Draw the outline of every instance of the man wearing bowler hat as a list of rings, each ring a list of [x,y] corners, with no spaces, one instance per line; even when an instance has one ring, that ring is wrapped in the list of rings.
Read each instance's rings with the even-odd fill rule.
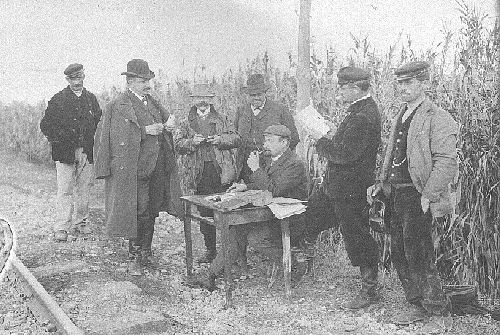
[[[436,267],[432,234],[433,219],[439,219],[452,212],[449,186],[458,170],[456,149],[457,127],[451,115],[431,102],[425,93],[425,82],[429,80],[429,63],[422,61],[416,61],[405,64],[396,70],[397,89],[404,103],[393,121],[380,177],[378,182],[367,189],[367,198],[370,203],[380,191],[390,198],[391,224],[391,258],[403,287],[407,300],[410,304],[408,310],[395,317],[394,322],[401,325],[405,325],[422,320],[432,315],[443,315],[449,312],[449,302],[442,289],[439,275]]]
[[[218,113],[213,104],[214,95],[208,84],[196,84],[191,95],[192,101],[192,106],[188,114],[188,122],[182,124],[175,141],[177,151],[186,158],[185,162],[194,170],[194,180],[190,180],[191,186],[196,190],[194,194],[210,194],[224,192],[227,188],[236,178],[235,151],[239,144],[239,137],[228,124],[226,118]],[[216,227],[200,221],[200,230],[203,234],[206,250],[205,254],[196,261],[200,263],[209,263],[216,257]],[[200,208],[200,214],[205,217],[213,217],[213,211],[208,209]]]
[[[129,239],[129,265],[128,270],[131,275],[141,275],[145,267],[155,267],[156,263],[152,255],[152,242],[155,220],[160,211],[167,211],[173,214],[182,214],[179,198],[181,194],[179,185],[172,133],[174,125],[168,121],[170,114],[150,95],[151,87],[150,81],[155,75],[149,68],[148,63],[141,59],[133,59],[127,63],[127,71],[121,74],[126,76],[127,90],[121,94],[107,106],[101,122],[97,130],[94,150],[96,177],[105,179],[105,203],[107,232],[110,235]]]
[[[339,95],[342,102],[348,104],[347,115],[337,129],[332,125],[330,132],[317,141],[316,148],[320,156],[326,157],[328,161],[327,173],[325,177],[327,197],[331,204],[331,223],[338,221],[349,259],[353,266],[359,267],[361,276],[361,287],[358,294],[343,305],[344,308],[355,310],[366,307],[375,302],[379,299],[378,288],[378,245],[370,233],[368,225],[368,217],[363,213],[366,206],[366,188],[373,184],[375,177],[376,158],[381,139],[381,122],[378,108],[370,93],[370,73],[364,69],[350,66],[341,69],[337,72]],[[313,236],[306,236],[312,244],[316,239],[317,233]]]
[[[89,212],[89,191],[92,174],[94,136],[102,112],[95,95],[84,88],[83,83],[85,76],[83,65],[75,63],[69,65],[64,71],[68,86],[53,96],[49,102],[40,124],[40,129],[50,142],[52,151],[52,157],[56,165],[58,205],[56,223],[54,229],[54,241],[66,242],[69,235],[77,233],[90,233],[90,227],[86,224]]]
[[[253,74],[248,77],[247,86],[243,90],[248,96],[250,102],[238,108],[235,119],[235,126],[236,130],[241,137],[242,143],[238,161],[241,172],[239,176],[247,182],[251,171],[245,163],[251,151],[261,151],[264,140],[263,132],[269,125],[284,125],[291,131],[290,142],[290,149],[293,151],[299,141],[298,133],[291,113],[286,107],[268,98],[266,94],[270,87],[262,74]]]

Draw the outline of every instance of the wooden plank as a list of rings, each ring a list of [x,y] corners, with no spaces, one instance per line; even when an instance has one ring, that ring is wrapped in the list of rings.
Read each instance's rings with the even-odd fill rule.
[[[234,307],[232,299],[232,282],[231,263],[229,257],[229,222],[227,218],[226,214],[221,214],[216,221],[221,226],[222,240],[223,241],[222,245],[224,261],[224,280],[225,288],[224,286],[225,294],[225,304],[224,308],[226,309]]]
[[[186,253],[185,257],[187,273],[188,277],[192,275],[193,263],[192,239],[191,230],[191,207],[192,205],[188,202],[184,202],[184,224],[185,246]]]
[[[291,297],[291,258],[290,237],[289,222],[287,218],[280,220],[281,227],[282,233],[282,242],[283,250],[282,254],[283,260],[283,266],[285,286],[285,293],[287,297]]]
[[[264,206],[265,207],[254,207],[235,210],[227,212],[214,211],[214,220],[216,223],[220,221],[220,217],[223,215],[228,221],[228,225],[239,225],[244,224],[261,222],[268,221],[274,219],[274,216],[272,212],[268,207]]]

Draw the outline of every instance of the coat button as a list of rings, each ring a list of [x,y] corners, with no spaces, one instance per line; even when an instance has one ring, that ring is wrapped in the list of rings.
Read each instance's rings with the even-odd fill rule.
[[[126,118],[124,119],[126,123],[127,122],[130,120]]]
[[[402,140],[399,139],[397,139],[396,142],[398,143]]]
[[[400,131],[399,134],[400,135],[404,134]]]
[[[122,166],[120,166],[120,170],[123,170],[125,168]]]
[[[121,147],[122,146],[126,144],[123,142],[120,143]]]
[[[394,177],[396,175],[393,173],[392,172],[391,177]]]

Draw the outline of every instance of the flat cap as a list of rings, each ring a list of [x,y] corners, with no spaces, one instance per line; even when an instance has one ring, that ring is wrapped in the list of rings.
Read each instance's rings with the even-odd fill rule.
[[[287,137],[289,138],[291,136],[291,132],[286,126],[282,125],[272,125],[270,126],[269,126],[264,130],[263,134],[268,134],[275,135],[283,137]]]
[[[415,78],[419,80],[425,80],[429,79],[429,72],[430,64],[425,61],[414,61],[405,64],[395,70],[395,73],[397,81],[403,81]]]
[[[344,67],[339,70],[337,74],[338,80],[338,84],[341,85],[347,84],[349,83],[353,83],[370,79],[370,73],[367,71],[361,68],[349,66],[348,67]]]
[[[67,77],[72,78],[77,77],[83,74],[83,66],[82,64],[74,63],[69,65],[68,65],[66,69],[65,68],[64,73]]]

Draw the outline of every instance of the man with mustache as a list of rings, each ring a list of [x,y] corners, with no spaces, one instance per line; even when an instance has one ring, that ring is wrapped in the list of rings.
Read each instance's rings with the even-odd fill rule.
[[[130,275],[141,276],[145,267],[154,269],[157,265],[152,253],[152,242],[155,220],[161,210],[175,214],[182,215],[179,198],[181,194],[177,173],[177,168],[172,135],[175,125],[171,122],[167,122],[171,116],[150,94],[151,90],[150,80],[155,77],[147,62],[141,59],[133,59],[127,63],[127,71],[121,74],[126,76],[127,89],[108,105],[96,133],[95,156],[96,177],[105,179],[105,203],[107,232],[111,236],[127,238],[129,242],[129,263],[128,270]]]
[[[178,153],[185,156],[186,162],[194,171],[194,178],[191,182],[196,194],[210,194],[224,192],[236,177],[235,151],[239,144],[239,137],[229,125],[225,117],[218,113],[213,104],[214,95],[211,91],[208,84],[196,84],[191,95],[193,104],[188,114],[188,121],[181,126],[175,142]],[[216,227],[200,221],[200,230],[203,234],[206,250],[203,256],[197,259],[197,263],[210,263],[216,256]],[[213,217],[213,211],[208,209],[200,208],[200,215],[207,217]],[[226,168],[230,168],[232,176],[226,175]]]
[[[102,112],[95,95],[84,88],[83,83],[85,76],[83,65],[75,63],[68,66],[64,71],[68,86],[53,96],[48,103],[47,108],[40,124],[40,129],[50,142],[52,151],[52,158],[56,163],[57,193],[58,202],[56,222],[53,228],[54,241],[63,242],[67,241],[69,235],[80,233],[86,234],[90,232],[90,228],[87,224],[89,209],[89,191],[92,174],[94,136]]]
[[[304,200],[307,196],[307,178],[304,164],[289,147],[292,133],[285,125],[271,125],[263,131],[264,140],[263,145],[265,158],[261,160],[258,153],[251,153],[248,158],[247,163],[251,172],[248,183],[234,183],[228,190],[238,192],[253,189],[266,190],[271,192],[274,197],[286,197]],[[281,233],[277,236],[272,228],[280,226],[275,219],[267,223],[261,223],[230,226],[229,235],[228,257],[231,264],[237,261],[241,248],[246,247],[249,240],[257,248],[275,257],[281,253]],[[207,272],[201,273],[187,279],[185,284],[192,287],[200,287],[212,291],[216,289],[215,280],[224,270],[224,258],[220,252],[210,266]],[[292,247],[297,247],[305,224],[303,216],[299,215],[290,217],[290,242]],[[294,272],[300,277],[302,273]]]
[[[409,306],[408,310],[395,317],[394,324],[406,325],[423,320],[433,315],[445,315],[449,312],[450,304],[441,287],[441,281],[435,263],[434,244],[432,236],[433,228],[433,219],[439,219],[452,213],[449,186],[458,171],[456,144],[458,129],[455,122],[449,113],[432,103],[425,93],[426,83],[430,77],[430,64],[424,61],[415,61],[403,65],[395,71],[398,92],[404,103],[394,119],[387,146],[379,182],[367,189],[367,199],[370,204],[380,191],[390,198],[389,205],[391,213],[391,259],[403,287]]]

